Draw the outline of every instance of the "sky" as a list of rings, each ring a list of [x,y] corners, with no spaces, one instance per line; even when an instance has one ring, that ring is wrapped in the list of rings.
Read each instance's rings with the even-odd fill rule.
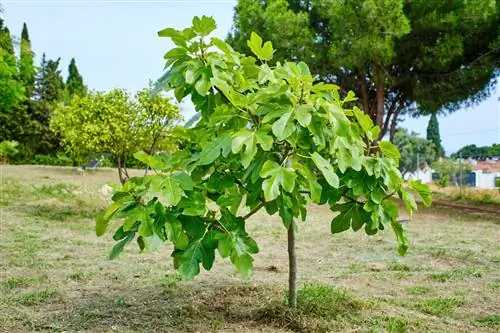
[[[61,58],[61,67],[66,77],[68,63],[74,57],[87,86],[91,89],[104,90],[123,88],[132,92],[147,86],[149,81],[160,77],[164,66],[163,56],[173,45],[167,39],[159,38],[155,32],[167,27],[182,28],[190,25],[193,16],[213,16],[219,26],[213,34],[221,38],[225,38],[232,24],[233,12],[236,1],[220,0],[203,1],[133,0],[0,0],[4,11],[4,19],[12,34],[20,37],[23,22],[27,23],[33,50],[39,60],[44,51],[49,59]],[[477,106],[469,109],[463,109],[449,115],[439,117],[441,139],[447,154],[454,152],[464,145],[471,144],[482,146],[500,142],[500,83],[491,97]],[[429,116],[416,119],[405,119],[401,125],[425,137]],[[186,119],[193,115],[192,107],[187,104],[182,107]]]

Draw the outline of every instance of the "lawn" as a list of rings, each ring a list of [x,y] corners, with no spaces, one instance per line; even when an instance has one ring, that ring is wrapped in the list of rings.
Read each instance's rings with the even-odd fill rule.
[[[493,216],[477,216],[440,208],[421,210],[407,226],[412,245],[406,257],[398,257],[391,231],[370,237],[360,233],[329,234],[330,211],[321,207],[311,207],[308,221],[299,224],[300,231],[297,238],[300,284],[298,310],[288,311],[284,305],[287,275],[286,233],[277,216],[256,215],[249,221],[248,230],[260,244],[261,252],[256,256],[253,278],[246,280],[237,275],[229,262],[218,259],[211,272],[204,272],[194,281],[180,281],[174,269],[168,250],[141,254],[135,244],[131,244],[117,260],[109,261],[107,256],[113,244],[110,234],[98,239],[94,232],[94,218],[110,198],[101,186],[117,181],[116,170],[99,169],[83,175],[71,168],[2,165],[0,171],[0,332],[328,332],[500,332],[500,218]]]

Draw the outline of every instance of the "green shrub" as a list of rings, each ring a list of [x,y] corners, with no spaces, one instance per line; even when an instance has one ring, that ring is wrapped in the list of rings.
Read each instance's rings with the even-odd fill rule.
[[[14,141],[9,141],[5,140],[1,142],[0,143],[0,163],[4,163],[3,162],[7,163],[9,158],[13,157],[19,153],[19,152],[18,148],[17,150],[18,142]]]
[[[72,166],[74,165],[74,161],[65,154],[61,152],[57,152],[55,156],[53,155],[36,154],[34,157],[33,163],[35,164],[42,165],[63,166]]]

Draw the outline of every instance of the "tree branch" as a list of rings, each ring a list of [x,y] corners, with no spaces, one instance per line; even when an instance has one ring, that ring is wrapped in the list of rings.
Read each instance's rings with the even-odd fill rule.
[[[243,217],[244,220],[248,220],[247,219],[255,214],[262,208],[268,204],[269,204],[275,201],[274,200],[270,201],[264,201],[260,203],[257,207],[252,210],[247,214],[244,216]]]

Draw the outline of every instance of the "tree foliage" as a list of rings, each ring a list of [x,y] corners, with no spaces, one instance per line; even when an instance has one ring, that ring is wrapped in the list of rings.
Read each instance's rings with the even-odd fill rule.
[[[126,163],[133,153],[142,149],[152,153],[159,150],[172,149],[167,130],[175,124],[180,118],[180,112],[177,106],[172,105],[168,99],[157,96],[153,99],[148,98],[151,92],[147,89],[138,92],[133,100],[124,90],[115,90],[105,93],[101,92],[93,93],[83,97],[75,96],[69,105],[62,105],[56,110],[51,123],[52,128],[60,134],[64,148],[76,159],[81,160],[94,155],[107,153],[116,158],[118,163],[120,180],[124,181],[127,177],[126,170]]]
[[[464,105],[477,102],[488,96],[494,85],[500,63],[500,0],[449,1],[359,0],[269,0],[265,1],[239,0],[235,9],[234,26],[227,40],[237,51],[246,52],[250,50],[246,42],[250,37],[250,32],[254,31],[273,43],[278,50],[273,57],[275,61],[302,59],[310,64],[312,72],[319,74],[318,81],[338,83],[347,92],[353,90],[360,99],[358,103],[366,114],[381,128],[380,137],[390,132],[391,141],[394,135],[398,117],[403,114],[413,116],[441,111],[455,111]]]
[[[409,133],[407,129],[403,128],[398,128],[395,133],[394,142],[395,145],[401,153],[401,157],[399,163],[399,169],[403,176],[408,173],[413,173],[418,169],[422,168],[425,164],[430,165],[436,158],[436,153],[433,142],[423,138],[419,137],[417,133],[413,132]]]
[[[427,140],[428,140],[434,144],[434,148],[436,156],[439,157],[444,156],[444,149],[441,143],[439,124],[436,114],[432,114],[429,121],[427,128],[427,134],[426,136]]]
[[[158,86],[174,93],[179,102],[189,96],[202,118],[193,128],[180,128],[178,134],[183,140],[183,149],[164,157],[136,153],[136,157],[157,171],[152,175],[131,178],[112,197],[113,202],[96,222],[96,233],[101,236],[106,231],[111,218],[124,218],[114,237],[117,242],[109,256],[114,259],[135,237],[141,250],[157,250],[168,240],[174,244],[172,255],[175,267],[183,279],[193,278],[200,273],[200,265],[207,270],[211,270],[217,251],[222,258],[229,258],[239,272],[245,276],[251,275],[253,256],[260,249],[245,227],[247,220],[263,207],[269,214],[278,214],[287,229],[295,219],[306,220],[309,202],[326,205],[337,214],[331,221],[331,232],[364,229],[370,236],[390,226],[395,233],[401,255],[407,251],[408,243],[403,227],[398,221],[399,207],[392,198],[396,194],[403,199],[410,213],[418,207],[404,185],[398,168],[399,153],[396,147],[385,141],[380,143],[380,152],[374,152],[369,146],[380,130],[359,108],[346,106],[354,97],[351,93],[344,100],[339,97],[338,87],[332,84],[314,83],[309,67],[303,62],[271,62],[275,50],[270,42],[265,42],[256,34],[252,34],[247,43],[254,56],[246,56],[235,51],[223,41],[209,35],[216,27],[214,19],[194,17],[192,27],[181,30],[168,28],[159,32],[159,36],[170,38],[176,46],[165,54],[167,72],[159,81]],[[411,187],[422,195],[425,204],[430,204],[430,192],[425,185],[414,182]]]
[[[447,158],[441,158],[432,164],[432,167],[439,176],[439,180],[437,182],[441,187],[445,187],[449,185],[459,185],[463,184],[466,174],[472,170],[472,165],[466,161],[460,161],[455,159]],[[461,172],[463,179],[460,179],[460,172]]]
[[[31,44],[29,37],[28,29],[26,23],[24,23],[21,35],[20,51],[19,62],[19,70],[20,80],[23,85],[25,90],[25,94],[27,98],[32,98],[34,91],[35,78],[36,72],[34,64],[34,52],[32,51]]]
[[[75,95],[82,96],[86,93],[86,89],[84,85],[82,76],[80,74],[76,65],[76,62],[74,58],[72,58],[69,65],[68,70],[68,77],[66,81],[66,87],[70,95]]]
[[[467,145],[461,148],[455,153],[450,156],[453,158],[460,158],[458,157],[467,158],[471,158],[479,160],[484,160],[490,158],[496,157],[500,157],[500,144],[494,144],[490,146],[486,146],[478,147],[473,144],[471,145]]]

